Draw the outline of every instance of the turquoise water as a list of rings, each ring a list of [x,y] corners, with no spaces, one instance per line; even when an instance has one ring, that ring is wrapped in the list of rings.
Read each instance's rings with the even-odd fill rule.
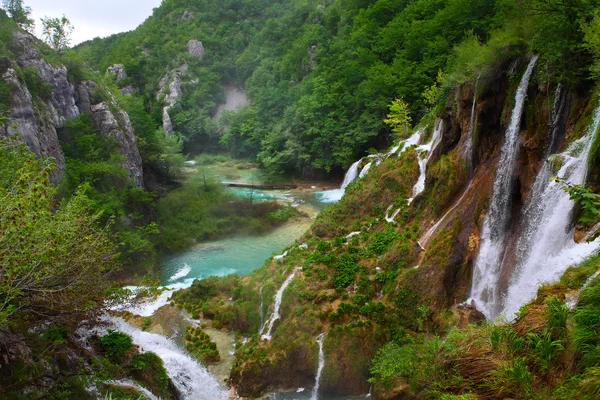
[[[298,393],[294,392],[276,393],[270,394],[266,397],[266,400],[310,400],[312,393],[312,388],[307,388],[302,392]],[[370,396],[365,394],[364,396],[356,396],[336,397],[332,397],[319,395],[318,398],[320,400],[362,400],[370,398]]]
[[[215,241],[202,243],[182,253],[163,258],[161,272],[161,280],[163,285],[179,288],[190,286],[194,279],[200,279],[212,276],[224,276],[230,274],[246,275],[263,265],[266,259],[274,255],[280,254],[309,228],[314,218],[327,205],[319,196],[319,192],[312,190],[261,190],[245,188],[226,188],[232,193],[240,197],[250,198],[257,201],[278,200],[287,202],[309,216],[283,226],[265,235],[242,236],[227,238]],[[218,181],[239,181],[255,183],[261,183],[265,178],[257,169],[241,169],[220,167],[205,167],[205,173]]]
[[[196,278],[200,279],[212,276],[223,276],[234,273],[241,275],[246,275],[261,266],[272,254],[280,254],[309,228],[312,220],[308,218],[304,218],[296,223],[287,224],[265,235],[247,236],[242,236],[222,239],[217,241],[202,243],[181,254],[168,256],[163,259],[161,278],[163,284],[175,287],[188,287]]]

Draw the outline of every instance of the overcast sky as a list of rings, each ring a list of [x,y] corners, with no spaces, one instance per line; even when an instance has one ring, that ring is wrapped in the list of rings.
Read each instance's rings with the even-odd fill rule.
[[[65,14],[75,28],[72,37],[72,45],[97,37],[105,37],[115,33],[133,30],[152,14],[152,10],[160,5],[161,0],[24,0],[24,4],[32,8],[32,15],[36,24],[36,32],[40,37],[41,25],[40,18],[45,16],[54,17],[59,17]]]

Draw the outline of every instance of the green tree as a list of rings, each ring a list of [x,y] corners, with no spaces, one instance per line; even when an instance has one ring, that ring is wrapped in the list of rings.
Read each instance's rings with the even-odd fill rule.
[[[387,125],[391,127],[394,133],[404,135],[408,132],[408,129],[412,120],[410,113],[408,104],[402,99],[398,98],[391,103],[389,107],[389,112],[386,119],[384,121]]]
[[[69,20],[64,14],[61,18],[55,17],[56,18],[47,17],[41,18],[42,26],[42,36],[45,42],[56,51],[61,53],[69,47],[71,40],[69,36],[73,32],[74,28]]]
[[[100,228],[97,223],[99,215],[89,215],[90,202],[81,189],[70,198],[57,203],[56,199],[57,189],[49,183],[48,176],[54,165],[52,160],[40,161],[22,145],[4,140],[0,142],[0,244],[0,323],[0,327],[19,320],[35,321],[54,319],[67,323],[77,321],[82,314],[95,311],[101,307],[108,274],[119,267],[117,250],[106,228]]]
[[[22,28],[30,32],[33,31],[35,23],[33,19],[30,16],[32,11],[31,7],[25,6],[22,0],[3,0],[3,7],[14,21]]]

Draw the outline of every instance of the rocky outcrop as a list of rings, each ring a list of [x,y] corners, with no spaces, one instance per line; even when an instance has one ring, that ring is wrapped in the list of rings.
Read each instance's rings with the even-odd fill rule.
[[[58,183],[65,168],[65,160],[63,152],[60,146],[56,130],[56,126],[39,110],[34,102],[31,94],[27,88],[18,78],[14,69],[10,68],[2,77],[12,88],[12,92],[10,101],[11,107],[8,116],[9,121],[4,127],[0,127],[0,134],[4,136],[11,136],[15,135],[21,138],[27,145],[31,151],[45,158],[50,157],[54,158],[55,162],[55,169],[51,172],[50,177],[51,182]]]
[[[127,78],[127,75],[125,67],[123,64],[114,64],[110,66],[109,66],[107,70],[107,75],[111,76],[115,78],[117,82],[121,81]]]
[[[159,99],[164,96],[165,107],[163,109],[163,128],[168,136],[173,134],[173,127],[171,119],[169,115],[169,111],[179,100],[183,96],[182,85],[182,79],[188,68],[188,64],[183,64],[182,66],[164,76],[159,83],[159,91],[156,97]]]
[[[205,51],[205,50],[204,46],[202,42],[198,40],[193,39],[188,41],[187,45],[189,54],[199,58],[200,59],[202,59],[204,55]]]
[[[105,102],[91,106],[91,114],[98,130],[104,135],[112,138],[117,142],[120,154],[123,156],[124,160],[122,165],[125,170],[129,172],[131,178],[135,185],[139,187],[143,187],[143,178],[142,161],[137,144],[137,140],[134,133],[128,114],[121,110],[113,112],[107,104]]]
[[[8,115],[9,121],[4,127],[0,127],[0,136],[15,135],[21,138],[31,151],[44,158],[53,157],[56,165],[50,176],[51,182],[58,184],[65,169],[65,158],[58,139],[57,129],[62,128],[67,120],[83,113],[91,114],[102,134],[115,138],[118,144],[120,154],[124,157],[123,166],[130,175],[134,184],[139,187],[143,187],[142,162],[137,145],[137,141],[128,116],[123,110],[112,112],[108,106],[96,97],[107,97],[97,95],[98,85],[92,81],[86,81],[75,84],[69,81],[67,68],[60,65],[52,65],[42,58],[38,51],[38,42],[32,35],[17,30],[13,34],[12,47],[17,59],[11,62],[14,68],[8,68],[1,77],[11,86],[10,109]],[[40,83],[51,89],[48,97],[40,98],[35,96],[20,78],[16,71],[16,68],[33,68],[37,73]],[[117,64],[109,68],[120,80],[126,77],[124,66]]]

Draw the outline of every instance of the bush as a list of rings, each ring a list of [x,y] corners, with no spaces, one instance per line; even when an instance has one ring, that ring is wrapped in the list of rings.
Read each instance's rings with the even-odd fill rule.
[[[109,329],[107,334],[101,337],[100,341],[103,348],[109,356],[119,361],[123,360],[127,352],[131,349],[133,345],[133,341],[131,337],[125,333]]]

